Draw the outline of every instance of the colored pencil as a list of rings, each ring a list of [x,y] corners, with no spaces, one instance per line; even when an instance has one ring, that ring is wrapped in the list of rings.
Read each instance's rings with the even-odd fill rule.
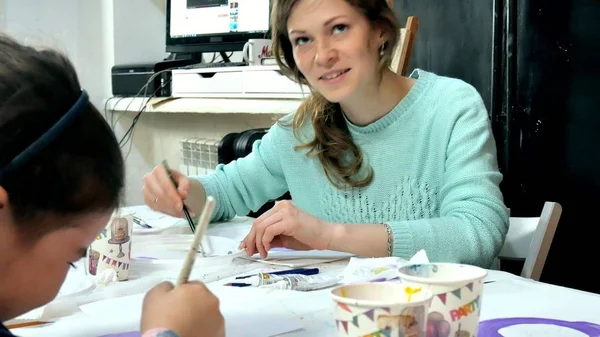
[[[19,328],[35,326],[48,324],[53,322],[45,321],[27,321],[23,322],[10,324],[7,324],[6,327],[8,329],[15,329]]]

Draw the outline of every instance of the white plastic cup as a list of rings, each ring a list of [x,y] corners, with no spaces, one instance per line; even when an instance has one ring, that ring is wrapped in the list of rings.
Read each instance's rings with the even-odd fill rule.
[[[131,261],[131,250],[133,227],[133,217],[134,211],[117,209],[112,215],[104,230],[98,236],[89,248],[86,260],[86,273],[93,275],[98,275],[109,269],[115,270],[118,281],[123,281],[128,280]]]
[[[414,288],[407,285],[395,282],[382,282],[380,283],[361,283],[338,286],[331,291],[331,295],[335,303],[334,314],[338,337],[379,336],[391,336],[424,337],[427,324],[427,314],[433,296],[430,291],[421,287]]]
[[[475,266],[449,263],[428,263],[424,264],[412,264],[401,267],[398,271],[399,277],[402,283],[414,286],[421,286],[431,291],[433,297],[428,316],[427,337],[470,337],[477,336],[480,316],[483,281],[487,274],[486,270]]]

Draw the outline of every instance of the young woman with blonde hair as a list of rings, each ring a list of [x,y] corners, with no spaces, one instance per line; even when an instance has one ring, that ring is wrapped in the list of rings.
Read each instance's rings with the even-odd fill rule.
[[[293,201],[282,201],[256,219],[248,235],[242,243],[249,255],[257,252],[265,258],[270,248],[281,246],[296,249],[328,249],[348,252],[367,257],[394,256],[409,258],[419,250],[425,249],[431,261],[457,262],[489,267],[502,246],[508,227],[508,215],[499,186],[502,176],[497,167],[496,149],[485,107],[478,92],[465,82],[417,69],[408,77],[401,76],[388,69],[392,53],[398,41],[399,27],[393,12],[383,0],[277,0],[273,2],[272,31],[274,53],[283,71],[311,88],[312,94],[294,113],[281,119],[261,140],[255,143],[251,154],[226,165],[219,165],[213,174],[190,178],[174,173],[180,188],[174,189],[162,167],[158,166],[144,177],[143,193],[147,204],[156,210],[181,217],[183,201],[197,214],[208,194],[218,198],[213,221],[246,214],[289,190]]]

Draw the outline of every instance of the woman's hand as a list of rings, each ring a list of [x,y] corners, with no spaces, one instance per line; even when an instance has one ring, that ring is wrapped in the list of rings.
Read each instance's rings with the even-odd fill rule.
[[[170,171],[177,186],[177,188],[173,183],[163,165],[159,165],[154,168],[152,172],[145,175],[143,179],[144,183],[142,191],[146,205],[152,209],[175,217],[184,217],[183,210],[183,204],[189,194],[191,185],[190,179],[181,173],[175,170]]]
[[[245,248],[249,257],[258,252],[262,258],[266,258],[270,249],[274,247],[283,247],[296,250],[327,249],[330,242],[334,225],[310,215],[297,207],[290,201],[286,200],[275,203],[274,207],[263,214],[255,220],[249,233],[241,243],[240,248]]]

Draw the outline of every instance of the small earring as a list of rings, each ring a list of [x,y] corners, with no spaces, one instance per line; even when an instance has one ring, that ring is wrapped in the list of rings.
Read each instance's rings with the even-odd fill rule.
[[[381,45],[380,50],[380,56],[383,56],[385,53],[385,43]]]

